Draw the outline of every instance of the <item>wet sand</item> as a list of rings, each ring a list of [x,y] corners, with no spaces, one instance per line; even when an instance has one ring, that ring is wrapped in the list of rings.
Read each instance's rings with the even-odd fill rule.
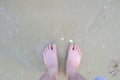
[[[12,0],[0,0],[0,80],[38,80],[46,71],[42,56],[42,52],[45,47],[49,43],[55,42],[57,46],[59,63],[60,73],[57,80],[66,80],[64,69],[65,62],[67,53],[68,43],[75,43],[79,44],[81,49],[83,53],[83,56],[78,72],[82,74],[88,80],[94,80],[98,76],[102,76],[106,78],[106,80],[120,80],[120,53],[119,55],[120,49],[120,8],[119,10],[120,5],[120,1],[118,0],[62,0],[18,0],[20,1]]]

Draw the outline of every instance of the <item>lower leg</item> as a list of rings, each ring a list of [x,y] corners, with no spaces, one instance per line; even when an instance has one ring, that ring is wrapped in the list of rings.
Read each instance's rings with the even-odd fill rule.
[[[85,80],[85,78],[83,76],[76,72],[76,73],[73,74],[68,76],[68,80]]]
[[[76,71],[77,70],[72,67],[71,66],[70,64],[68,68],[67,66],[67,74],[66,72],[68,79],[69,80],[85,80],[85,78],[80,74]]]

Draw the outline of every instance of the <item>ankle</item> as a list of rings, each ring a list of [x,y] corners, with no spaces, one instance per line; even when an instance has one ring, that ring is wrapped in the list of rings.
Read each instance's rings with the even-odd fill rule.
[[[52,76],[56,76],[58,73],[58,68],[51,68],[48,70],[48,74]]]
[[[74,68],[70,68],[70,67],[66,69],[66,75],[69,76],[70,76],[76,73],[76,70]]]

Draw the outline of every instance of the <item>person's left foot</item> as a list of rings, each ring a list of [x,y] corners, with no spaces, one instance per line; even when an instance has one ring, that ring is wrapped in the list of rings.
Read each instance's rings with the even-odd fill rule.
[[[70,45],[69,46],[68,51],[68,55],[66,63],[66,75],[69,75],[74,73],[74,71],[75,73],[80,63],[82,57],[82,53],[78,45],[76,44],[72,44]]]
[[[47,70],[51,73],[49,74],[53,74],[56,75],[58,72],[58,62],[57,55],[56,44],[52,43],[54,44],[49,44],[45,49],[43,52],[44,63],[45,63]]]

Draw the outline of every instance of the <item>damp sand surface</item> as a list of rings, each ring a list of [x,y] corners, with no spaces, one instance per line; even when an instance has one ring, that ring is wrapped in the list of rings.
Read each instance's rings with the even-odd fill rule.
[[[57,80],[66,80],[64,69],[66,59],[68,44],[71,43],[75,43],[79,44],[82,51],[83,55],[78,71],[80,73],[88,80],[94,80],[97,76],[101,76],[106,78],[106,80],[119,80],[120,78],[120,21],[120,1],[118,0],[62,0],[8,0],[0,0],[0,80],[38,80],[46,71],[45,65],[44,65],[42,56],[42,52],[45,47],[49,43],[55,42],[57,46],[59,63],[59,67],[60,71]]]

